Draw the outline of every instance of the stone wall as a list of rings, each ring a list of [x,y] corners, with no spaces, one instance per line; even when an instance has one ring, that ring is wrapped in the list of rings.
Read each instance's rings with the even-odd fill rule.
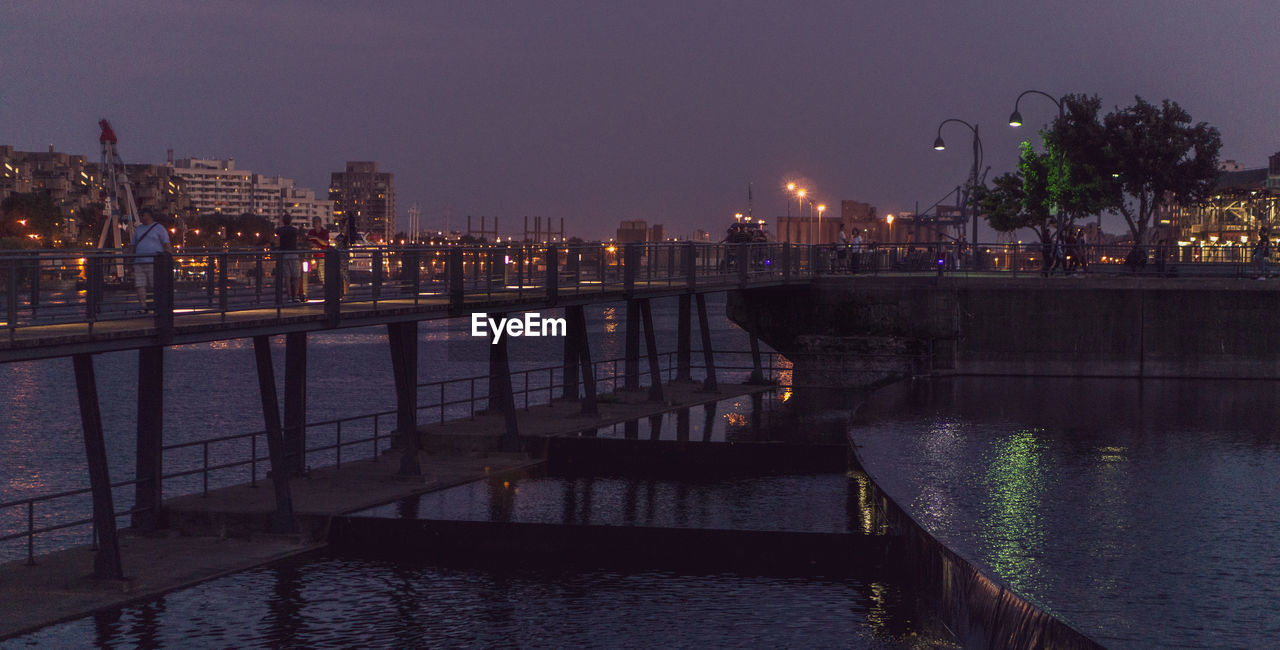
[[[937,372],[995,375],[1229,378],[1280,378],[1280,283],[1230,279],[1132,278],[903,278],[854,276],[823,278],[803,288],[780,287],[740,291],[730,297],[728,308],[730,318],[797,363],[797,383],[839,381],[844,385],[866,385],[898,375]]]

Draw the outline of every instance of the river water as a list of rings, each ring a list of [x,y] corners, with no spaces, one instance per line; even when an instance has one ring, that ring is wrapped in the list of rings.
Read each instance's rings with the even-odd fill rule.
[[[864,406],[851,433],[867,470],[883,489],[950,548],[985,567],[1027,597],[1109,647],[1274,647],[1280,636],[1280,442],[1280,382],[1163,380],[978,378],[972,377],[900,383],[878,391]]]

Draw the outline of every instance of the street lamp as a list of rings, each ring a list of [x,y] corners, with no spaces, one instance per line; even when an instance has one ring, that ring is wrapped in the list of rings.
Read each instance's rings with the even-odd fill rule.
[[[817,207],[817,211],[818,217],[817,221],[818,229],[818,235],[820,240],[822,239],[822,235],[821,224],[822,214],[826,208],[825,204],[819,204]]]
[[[983,150],[977,126],[956,118],[948,118],[939,124],[936,138],[933,145],[934,150],[945,151],[945,144],[941,136],[941,128],[949,122],[960,123],[971,130],[973,134],[973,165],[971,171],[969,188],[962,200],[962,218],[964,217],[963,210],[969,206],[973,191],[978,184],[978,177],[983,155]],[[973,204],[973,237],[972,242],[976,247],[978,238],[978,211],[977,206]]]
[[[796,192],[798,201],[798,205],[799,217],[803,218],[803,200],[807,193],[806,189],[798,189]]]
[[[1019,94],[1015,102],[1015,107],[1009,118],[1010,127],[1019,127],[1024,123],[1018,108],[1021,99],[1028,94],[1037,94],[1050,100],[1058,109],[1059,121],[1065,121],[1065,111],[1062,101],[1042,91],[1036,90],[1026,90]],[[1063,210],[1063,193],[1061,186],[1063,181],[1062,176],[1065,151],[1060,142],[1059,147],[1058,174],[1058,180],[1060,187],[1058,198],[1058,212],[1059,226],[1061,229],[1061,217]],[[1101,232],[1101,211],[1098,215],[1098,231]]]
[[[786,189],[789,193],[794,192],[796,188],[796,184],[794,182],[790,182],[786,184]],[[786,200],[787,214],[788,218],[790,218],[790,208],[789,197],[787,201]]]
[[[888,239],[890,244],[894,243],[892,232],[892,226],[894,219],[894,215],[890,213],[886,215],[886,220],[888,228]]]

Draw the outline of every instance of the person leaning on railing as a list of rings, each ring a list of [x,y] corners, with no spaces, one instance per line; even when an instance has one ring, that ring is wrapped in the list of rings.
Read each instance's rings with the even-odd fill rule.
[[[139,303],[143,312],[150,310],[146,299],[147,289],[154,289],[154,259],[151,255],[157,253],[173,254],[174,250],[171,244],[168,231],[163,225],[155,222],[153,213],[149,209],[145,209],[138,215],[142,223],[134,229],[128,252],[139,255],[133,259],[134,282]]]

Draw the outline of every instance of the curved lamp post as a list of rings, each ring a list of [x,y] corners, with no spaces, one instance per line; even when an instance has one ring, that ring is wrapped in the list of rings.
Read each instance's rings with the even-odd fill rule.
[[[1059,120],[1065,121],[1065,113],[1064,106],[1061,100],[1040,90],[1027,90],[1020,93],[1015,101],[1015,107],[1009,118],[1010,127],[1019,127],[1024,123],[1018,108],[1021,99],[1028,94],[1036,94],[1045,97],[1055,104],[1058,109]],[[1065,155],[1063,148],[1059,145],[1059,155],[1058,166],[1059,182],[1061,182]],[[1060,216],[1063,211],[1063,197],[1061,191],[1058,198],[1058,212]],[[1101,212],[1098,216],[1098,228],[1101,233]]]
[[[945,150],[945,144],[941,136],[941,128],[950,122],[955,122],[963,125],[973,132],[973,151],[974,155],[969,187],[962,200],[962,210],[969,208],[973,190],[977,186],[979,171],[982,163],[983,151],[978,128],[977,126],[956,118],[948,118],[939,124],[936,138],[933,145],[934,149],[940,151]],[[976,246],[978,238],[978,211],[975,204],[972,208],[973,216],[973,237],[971,243]],[[962,211],[962,218],[965,216]]]

